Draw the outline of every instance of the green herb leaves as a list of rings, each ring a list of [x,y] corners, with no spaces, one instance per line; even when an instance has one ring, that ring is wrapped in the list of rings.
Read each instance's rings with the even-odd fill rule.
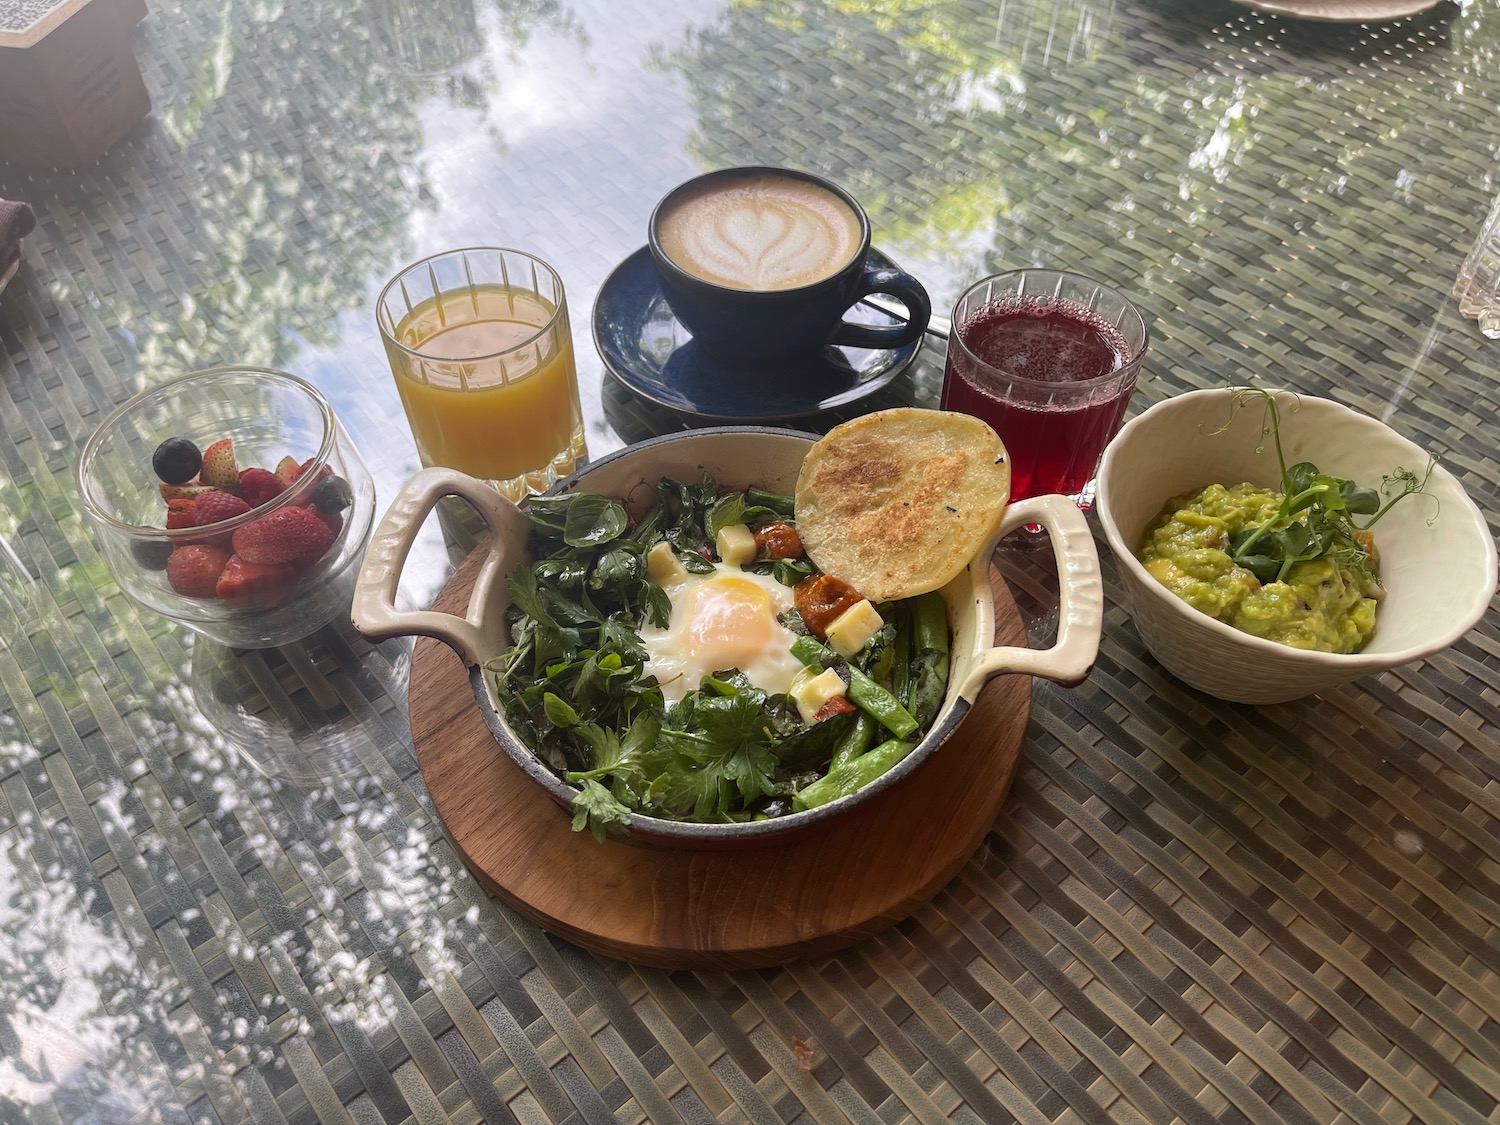
[[[513,606],[513,646],[495,666],[497,693],[513,728],[554,768],[590,768],[616,730],[630,730],[639,716],[661,710],[661,690],[641,673],[647,656],[636,627],[643,619],[666,621],[671,606],[660,588],[647,580],[644,553],[649,545],[626,535],[627,521],[623,507],[602,497],[578,494],[534,498],[527,507],[532,517],[535,565],[518,567],[507,582]],[[590,789],[589,803],[598,805],[604,799]],[[601,817],[598,823],[607,825],[612,817]]]
[[[1285,580],[1295,564],[1328,556],[1338,557],[1369,582],[1378,582],[1378,568],[1365,534],[1399,499],[1422,490],[1436,460],[1430,460],[1425,477],[1401,468],[1383,478],[1379,491],[1323,472],[1312,461],[1286,466],[1280,439],[1280,415],[1275,396],[1257,388],[1243,388],[1235,394],[1235,411],[1257,396],[1265,401],[1266,417],[1261,430],[1273,438],[1281,475],[1281,502],[1275,514],[1264,523],[1233,536],[1228,553],[1235,564],[1251,571],[1262,584]],[[1356,523],[1355,516],[1371,516],[1365,524]]]
[[[492,666],[497,695],[512,729],[565,781],[579,788],[573,803],[573,825],[601,840],[628,829],[633,814],[708,823],[741,821],[790,813],[799,791],[824,777],[838,749],[851,762],[870,750],[876,720],[915,740],[918,724],[903,705],[909,700],[932,720],[948,676],[946,618],[941,598],[922,609],[890,608],[898,624],[887,624],[847,666],[853,710],[809,725],[787,694],[768,694],[735,669],[710,674],[669,708],[654,677],[646,674],[648,653],[639,631],[644,622],[666,627],[674,609],[667,592],[648,579],[647,552],[665,540],[691,575],[715,572],[715,535],[724,527],[741,523],[753,528],[792,515],[792,498],[761,490],[720,494],[712,476],[689,484],[665,477],[654,486],[655,504],[634,526],[622,504],[599,495],[569,494],[530,499],[532,565],[518,567],[509,579],[512,648]],[[801,557],[749,564],[789,586],[815,570]],[[835,659],[811,638],[796,609],[787,609],[782,622],[822,659]],[[868,716],[862,738],[846,738]]]
[[[778,517],[791,500],[766,492],[753,504],[741,492],[720,495],[711,476],[691,485],[665,478],[656,487],[656,506],[632,529],[623,505],[601,496],[578,493],[530,499],[533,565],[518,567],[509,580],[514,645],[494,668],[498,693],[511,726],[580,792],[574,803],[575,823],[601,837],[624,829],[633,810],[680,819],[715,821],[743,819],[759,800],[786,791],[788,770],[774,749],[788,736],[806,732],[782,695],[770,699],[740,674],[710,679],[668,710],[654,679],[644,674],[647,652],[637,629],[646,620],[665,627],[672,609],[667,593],[647,579],[646,552],[662,538],[671,543],[690,572],[712,573],[712,535],[729,523],[759,524]],[[810,747],[832,753],[832,736],[801,742],[797,765],[806,766]]]
[[[550,497],[534,497],[528,504],[528,512],[536,528],[560,534],[565,543],[574,547],[587,547],[606,543],[622,535],[627,526],[626,512],[619,503],[597,495],[581,494],[568,494]]]

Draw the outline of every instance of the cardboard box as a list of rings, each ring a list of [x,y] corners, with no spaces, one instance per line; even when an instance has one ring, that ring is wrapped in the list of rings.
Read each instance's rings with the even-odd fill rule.
[[[129,38],[131,28],[145,15],[145,0],[62,0],[23,32],[0,28],[0,161],[72,169],[95,162],[115,141],[150,111],[151,104]]]

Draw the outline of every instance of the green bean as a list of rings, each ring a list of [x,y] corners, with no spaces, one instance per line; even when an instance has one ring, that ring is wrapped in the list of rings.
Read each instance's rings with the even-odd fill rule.
[[[852,665],[848,665],[849,679],[847,697],[898,737],[904,737],[917,729],[917,722],[897,698]],[[806,666],[828,667],[839,658],[810,636],[800,636],[791,647],[792,655]]]
[[[885,620],[894,622],[897,633],[889,648],[892,654],[892,664],[890,678],[887,683],[893,695],[899,700],[907,700],[909,688],[909,663],[911,647],[912,617],[909,607],[898,603],[892,603],[889,607],[890,616],[886,616]]]
[[[792,518],[795,513],[795,507],[794,496],[776,493],[753,486],[746,490],[745,496],[747,504],[751,506],[761,506],[772,509],[787,518]]]
[[[794,799],[794,808],[799,810],[817,807],[857,791],[887,772],[912,751],[915,743],[894,739],[883,743],[854,760],[841,770],[831,772],[825,777],[801,790]]]
[[[867,713],[861,710],[857,712],[854,723],[844,733],[834,748],[829,769],[829,774],[839,770],[868,751],[873,744],[877,728],[875,720]]]
[[[910,661],[910,684],[908,694],[899,697],[907,700],[909,709],[923,730],[930,726],[943,702],[949,673],[949,640],[946,606],[940,593],[932,592],[915,598],[914,627]]]

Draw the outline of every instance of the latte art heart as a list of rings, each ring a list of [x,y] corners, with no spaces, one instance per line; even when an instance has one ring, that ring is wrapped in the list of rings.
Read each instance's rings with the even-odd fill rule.
[[[778,289],[804,284],[825,274],[825,264],[835,251],[828,227],[805,214],[787,213],[772,203],[761,207],[743,206],[711,223],[706,223],[690,230],[685,240],[687,252],[701,270],[751,289]]]
[[[658,238],[667,257],[687,272],[713,283],[744,290],[781,290],[809,285],[835,273],[850,261],[860,246],[862,232],[858,217],[841,199],[816,184],[786,176],[758,175],[716,180],[674,202],[658,219]]]

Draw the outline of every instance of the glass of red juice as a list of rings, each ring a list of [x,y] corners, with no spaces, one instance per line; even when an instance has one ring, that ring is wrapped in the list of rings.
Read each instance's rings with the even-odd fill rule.
[[[943,409],[965,412],[987,421],[1002,439],[1011,460],[1012,500],[1053,493],[1064,494],[1086,509],[1092,502],[1095,473],[1106,444],[1118,432],[1148,344],[1148,331],[1140,312],[1122,293],[1088,276],[1068,271],[1033,268],[1002,273],[979,281],[962,295],[954,308],[941,402]]]

